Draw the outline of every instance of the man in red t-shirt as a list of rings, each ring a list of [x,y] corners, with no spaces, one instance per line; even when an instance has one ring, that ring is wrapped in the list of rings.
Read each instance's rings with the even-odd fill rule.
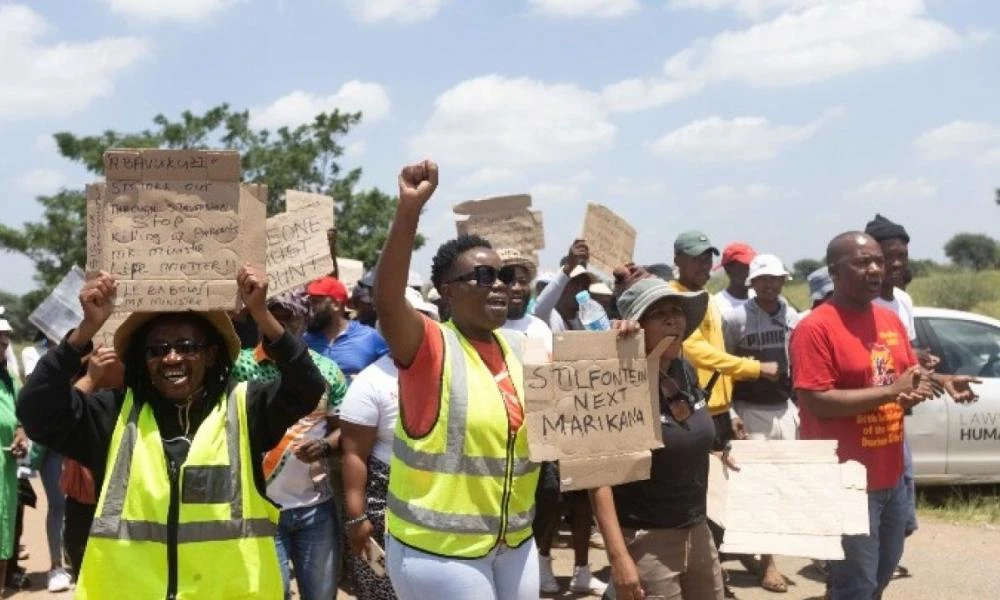
[[[878,242],[859,231],[838,235],[828,246],[826,260],[834,286],[833,299],[812,311],[793,332],[790,343],[793,382],[799,401],[802,439],[837,439],[839,459],[858,461],[867,468],[870,529],[869,536],[844,536],[845,560],[830,562],[830,599],[869,599],[878,597],[889,582],[902,553],[908,501],[902,478],[903,410],[932,396],[929,379],[922,371],[914,354],[905,327],[894,312],[871,302],[880,292],[885,262]]]

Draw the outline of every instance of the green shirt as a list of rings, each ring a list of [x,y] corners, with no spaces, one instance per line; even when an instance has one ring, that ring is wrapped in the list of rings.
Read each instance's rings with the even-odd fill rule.
[[[242,350],[232,369],[231,374],[237,381],[253,381],[268,382],[280,379],[281,373],[276,364],[258,348]],[[309,354],[328,385],[327,401],[329,409],[337,410],[342,402],[347,390],[346,378],[336,363],[329,359],[309,349]]]

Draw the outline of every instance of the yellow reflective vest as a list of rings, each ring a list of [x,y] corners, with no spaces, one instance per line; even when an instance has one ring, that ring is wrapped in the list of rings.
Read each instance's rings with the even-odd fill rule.
[[[474,348],[452,323],[448,322],[439,327],[444,340],[444,354],[440,404],[437,422],[428,434],[420,438],[409,437],[401,417],[397,421],[388,492],[388,531],[400,542],[424,552],[452,558],[472,559],[484,557],[502,542],[512,548],[531,540],[535,493],[538,477],[538,465],[529,461],[526,423],[515,432],[509,432],[507,408],[495,378]],[[523,372],[520,355],[524,334],[499,329],[494,335],[501,347],[508,372],[523,406]]]
[[[128,390],[111,441],[106,470],[75,597],[100,600],[112,598],[160,599],[188,599],[283,598],[283,586],[274,539],[279,510],[258,492],[254,484],[246,407],[247,383],[241,383],[215,406],[196,431],[187,458],[178,473],[170,473],[151,405],[134,401],[132,390]]]

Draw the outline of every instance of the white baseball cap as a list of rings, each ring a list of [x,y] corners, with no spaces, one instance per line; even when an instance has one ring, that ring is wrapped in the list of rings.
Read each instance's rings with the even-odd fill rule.
[[[437,306],[425,300],[419,292],[412,288],[408,287],[404,293],[406,299],[414,309],[434,317],[437,321],[439,318],[439,312]]]
[[[776,276],[791,279],[791,275],[785,268],[782,262],[776,255],[770,254],[759,254],[750,262],[749,274],[745,284],[750,287],[752,280],[760,276]]]

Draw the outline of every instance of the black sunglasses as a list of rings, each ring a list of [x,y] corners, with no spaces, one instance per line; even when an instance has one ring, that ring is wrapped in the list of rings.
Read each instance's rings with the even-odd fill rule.
[[[503,268],[499,270],[489,265],[476,265],[471,272],[461,275],[447,282],[448,283],[463,282],[470,282],[475,281],[477,287],[484,288],[492,288],[498,279],[503,283],[510,286],[515,280],[515,272],[513,268]]]
[[[172,350],[177,352],[178,355],[185,357],[193,356],[203,350],[206,346],[206,344],[189,340],[180,340],[172,343],[168,342],[163,342],[147,345],[145,351],[148,358],[161,358],[169,355]]]

